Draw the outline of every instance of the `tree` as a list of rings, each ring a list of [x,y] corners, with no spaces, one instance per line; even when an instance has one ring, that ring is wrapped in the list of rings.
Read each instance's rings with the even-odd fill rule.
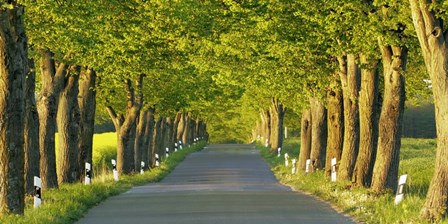
[[[312,167],[312,171],[320,170],[324,168],[325,163],[327,132],[327,121],[326,110],[323,104],[319,99],[315,98],[311,98],[310,101],[311,119],[312,117],[311,128],[311,149],[310,156]]]
[[[408,51],[408,46],[412,46],[409,40],[411,36],[409,27],[411,27],[408,10],[404,4],[395,4],[391,7],[383,6],[378,6],[381,9],[380,20],[383,31],[382,35],[378,37],[378,42],[382,57],[384,85],[383,101],[379,121],[379,132],[377,154],[373,172],[372,191],[379,192],[389,189],[395,190],[397,185],[398,177],[399,160],[401,141],[401,134],[405,97],[405,76]]]
[[[0,129],[0,214],[10,213],[23,214],[25,189],[24,184],[24,128],[25,106],[25,78],[28,72],[28,59],[27,38],[25,32],[25,28],[22,18],[24,11],[24,7],[15,1],[0,1],[0,53],[1,57],[0,64],[0,119],[2,127]]]
[[[312,120],[311,111],[310,109],[306,109],[302,114],[301,123],[301,142],[299,158],[298,163],[298,167],[297,165],[298,170],[305,171],[306,167],[306,160],[310,159],[311,149],[311,142],[312,136],[311,138],[312,133],[311,132]]]
[[[57,120],[59,141],[57,170],[58,180],[59,183],[73,183],[77,181],[79,176],[80,168],[78,161],[78,130],[80,119],[80,115],[78,101],[78,83],[80,70],[80,66],[70,66],[64,75],[63,88],[59,95],[57,116]]]
[[[331,172],[331,159],[336,158],[337,161],[340,161],[341,156],[342,152],[344,127],[343,126],[344,122],[343,121],[343,110],[342,91],[339,83],[337,77],[335,77],[331,84],[329,89],[327,93],[327,123],[328,127],[326,157],[326,173],[328,177]],[[334,75],[337,76],[337,74]]]
[[[439,219],[447,214],[448,194],[448,165],[446,161],[448,154],[448,121],[446,118],[448,111],[448,68],[447,39],[446,28],[442,25],[446,20],[446,4],[438,1],[431,3],[424,0],[409,0],[414,25],[421,48],[426,67],[432,82],[434,99],[437,136],[437,149],[435,171],[428,192],[425,204],[421,212],[421,216],[427,219],[434,220]]]
[[[30,195],[34,193],[34,176],[40,176],[40,161],[39,138],[39,119],[37,111],[36,103],[35,90],[35,79],[36,73],[34,65],[34,61],[30,59],[29,62],[29,70],[26,78],[25,103],[25,118],[24,134],[25,138],[24,140],[25,162],[25,192]]]
[[[129,147],[129,141],[135,141],[135,139],[130,137],[133,128],[135,130],[135,122],[140,112],[141,107],[143,98],[141,89],[143,80],[143,75],[139,75],[139,78],[136,80],[135,89],[130,79],[126,79],[125,85],[127,96],[127,100],[126,115],[122,114],[117,114],[115,110],[112,106],[107,106],[107,110],[114,124],[116,130],[117,136],[117,169],[119,173],[129,174],[133,171],[134,167],[133,163],[134,159],[133,155],[134,147]]]
[[[284,117],[286,110],[282,104],[278,101],[278,99],[273,98],[272,100],[272,104],[270,108],[271,122],[270,121],[271,127],[271,137],[270,135],[271,143],[271,148],[272,152],[276,152],[277,149],[282,147],[283,139],[283,125]]]
[[[83,68],[80,73],[78,101],[80,114],[80,119],[78,131],[78,159],[80,170],[81,171],[79,177],[82,181],[85,179],[85,172],[82,172],[85,166],[85,162],[92,164],[93,137],[94,131],[95,120],[96,102],[96,79],[97,73],[91,68]]]
[[[401,142],[401,128],[402,116],[404,108],[404,99],[405,95],[404,84],[404,78],[401,72],[405,70],[405,63],[407,55],[407,50],[405,47],[393,46],[386,46],[382,47],[385,86],[384,89],[384,99],[380,116],[379,127],[379,136],[377,154],[373,174],[372,190],[376,192],[380,192],[386,189],[395,189],[398,181],[399,153]]]
[[[40,65],[42,84],[41,90],[38,96],[37,106],[39,118],[39,137],[40,153],[41,157],[40,162],[40,175],[42,182],[42,186],[44,189],[53,188],[57,188],[58,184],[56,170],[55,140],[54,138],[56,131],[56,119],[58,100],[58,96],[67,67],[66,63],[60,63],[57,69],[53,58],[53,54],[48,50],[43,50],[39,53],[41,54]]]
[[[357,56],[348,53],[347,57],[338,57],[340,69],[339,73],[341,81],[343,96],[344,118],[344,139],[342,155],[338,171],[338,179],[343,180],[349,180],[351,179],[358,151],[359,131],[359,114],[357,101],[359,86],[358,87],[359,77],[358,68],[355,61]]]
[[[364,55],[360,55],[361,67],[361,86],[359,94],[359,98],[360,134],[360,138],[359,151],[354,170],[352,181],[356,186],[370,186],[372,176],[372,172],[376,154],[377,140],[378,136],[377,134],[378,124],[377,115],[379,86],[378,86],[377,61],[369,61],[368,57]]]

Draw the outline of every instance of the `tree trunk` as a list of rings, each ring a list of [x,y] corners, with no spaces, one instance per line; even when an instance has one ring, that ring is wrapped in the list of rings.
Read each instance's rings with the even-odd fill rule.
[[[320,100],[316,98],[312,98],[310,101],[310,107],[312,120],[311,127],[311,148],[310,157],[312,166],[311,168],[311,172],[318,170],[320,170],[324,167],[325,163],[325,154],[327,135],[327,126],[326,111],[324,106]]]
[[[331,171],[331,159],[336,158],[337,161],[340,161],[342,152],[343,144],[344,121],[343,118],[343,103],[342,94],[339,83],[335,83],[332,88],[328,91],[327,96],[327,107],[328,129],[328,134],[326,154],[326,175],[330,177]]]
[[[349,180],[351,179],[358,151],[359,127],[358,102],[358,93],[359,89],[358,85],[359,79],[359,75],[355,57],[353,54],[349,54],[345,61],[342,57],[338,57],[340,68],[340,73],[339,71],[341,82],[343,95],[344,109],[344,138],[342,155],[338,171],[338,180]]]
[[[10,213],[23,214],[24,210],[24,197],[25,193],[24,178],[24,151],[23,147],[24,143],[25,91],[25,79],[28,67],[27,38],[25,34],[25,28],[22,20],[24,8],[19,5],[15,5],[12,9],[1,8],[0,13],[0,81],[0,143],[0,214]]]
[[[190,126],[191,120],[189,113],[185,114],[185,120],[184,129],[182,137],[182,141],[184,146],[186,147],[189,143],[190,144],[189,140],[189,136],[191,131],[191,124]]]
[[[172,140],[171,144],[173,144],[170,146],[174,147],[174,143],[178,143],[178,138],[177,138],[179,126],[181,120],[182,114],[181,112],[178,112],[175,117],[173,125]]]
[[[260,134],[259,139],[262,144],[266,143],[265,142],[265,126],[266,126],[265,124],[266,120],[265,122],[264,112],[260,112],[260,123],[259,132]]]
[[[96,92],[95,88],[96,78],[96,72],[90,68],[86,68],[88,69],[83,69],[80,75],[79,85],[79,89],[78,102],[80,113],[80,118],[78,134],[78,158],[80,170],[79,180],[84,181],[85,179],[85,173],[84,171],[86,162],[91,163],[93,168],[92,159],[93,142],[94,130],[95,119],[96,101]]]
[[[271,153],[276,153],[278,148],[278,134],[279,136],[278,129],[279,123],[278,119],[278,115],[276,112],[275,107],[274,109],[272,105],[271,106],[269,110],[270,112],[270,122],[271,128],[270,135],[268,138],[270,139],[270,143]]]
[[[161,120],[159,133],[157,141],[157,152],[159,155],[160,160],[165,154],[165,146],[166,128],[166,118],[164,117],[162,117],[162,120]]]
[[[183,141],[183,134],[185,129],[186,119],[185,114],[183,111],[180,116],[180,118],[177,130],[177,134],[176,138],[177,142],[179,141]]]
[[[57,171],[59,183],[72,183],[76,182],[79,176],[78,149],[78,127],[80,118],[78,102],[78,93],[79,91],[78,86],[79,74],[80,70],[79,66],[72,66],[67,72],[65,77],[64,90],[60,93],[57,116],[57,120],[59,141]]]
[[[136,86],[138,90],[136,95],[132,85],[131,80],[126,80],[127,103],[126,116],[122,115],[118,115],[115,111],[111,106],[107,106],[107,110],[114,124],[117,134],[117,171],[121,174],[129,174],[133,172],[134,166],[134,159],[133,155],[134,149],[133,144],[135,140],[135,124],[136,120],[139,115],[142,105],[143,95],[141,89],[142,89],[143,75],[140,75],[136,83]]]
[[[377,155],[373,171],[372,190],[375,192],[383,192],[386,188],[395,190],[397,186],[398,180],[399,158],[401,142],[402,116],[404,111],[405,91],[405,81],[401,71],[405,71],[407,55],[407,49],[404,47],[381,46],[384,70],[384,98],[381,111],[379,123],[379,133]]]
[[[147,118],[147,123],[145,133],[146,149],[144,149],[143,156],[143,161],[150,166],[152,165],[152,154],[154,130],[155,123],[154,118],[154,108],[149,108],[146,113]]]
[[[135,169],[137,166],[137,161],[135,161],[135,143],[137,127],[137,123],[139,116],[140,112],[138,112],[135,117],[135,119],[129,132],[129,135],[126,147],[126,151],[128,152],[126,159],[128,161],[129,165],[130,173],[137,171]]]
[[[261,112],[262,124],[262,134],[263,132],[262,138],[263,142],[261,143],[265,144],[270,145],[271,141],[270,142],[271,130],[271,120],[270,115],[271,117],[269,110],[267,110]]]
[[[39,136],[39,120],[36,106],[35,87],[35,69],[33,60],[29,60],[30,68],[27,74],[26,80],[25,101],[25,117],[24,140],[25,162],[25,190],[26,194],[31,195],[34,193],[34,176],[40,176],[40,169]]]
[[[144,110],[140,111],[139,116],[136,123],[136,132],[135,136],[134,153],[134,162],[135,160],[134,166],[134,170],[136,171],[140,170],[141,165],[141,161],[145,161],[143,159],[143,149],[147,147],[145,144],[146,144],[145,140],[145,136],[147,124],[147,110]]]
[[[189,145],[193,144],[194,140],[195,133],[196,121],[192,118],[190,118],[189,127],[190,125],[188,136]]]
[[[271,148],[272,152],[277,152],[277,149],[282,147],[283,139],[283,123],[284,115],[286,110],[281,103],[279,103],[278,99],[273,98],[272,103],[270,108],[271,122]]]
[[[300,150],[298,164],[298,170],[305,171],[306,165],[306,159],[310,159],[311,147],[311,127],[312,123],[311,110],[307,109],[303,112],[301,120],[301,137]]]
[[[55,141],[56,123],[56,119],[58,103],[58,96],[62,86],[67,67],[66,63],[60,63],[56,71],[55,62],[52,57],[54,55],[48,50],[43,50],[41,53],[41,72],[42,82],[41,91],[38,97],[37,107],[39,119],[39,132],[40,140],[39,138],[40,152],[40,173],[43,189],[56,188],[58,187],[56,168]]]
[[[159,117],[155,123],[154,124],[153,139],[152,143],[151,156],[151,167],[154,167],[155,165],[155,155],[156,153],[159,154],[158,149],[159,151],[160,145],[161,127],[163,118],[160,115]]]
[[[167,117],[165,120],[165,126],[164,143],[164,149],[168,148],[168,151],[171,152],[172,150],[172,145],[173,127],[173,120],[171,117]]]
[[[378,104],[378,85],[377,62],[369,62],[369,59],[365,56],[361,54],[360,59],[363,67],[367,67],[361,70],[361,84],[359,100],[360,132],[359,154],[357,158],[352,181],[356,186],[371,186],[373,167],[376,156],[376,152],[378,132],[377,110]]]
[[[446,30],[442,30],[444,21],[440,18],[436,17],[436,12],[430,10],[430,3],[424,1],[410,0],[413,19],[415,28],[420,44],[427,69],[431,79],[434,99],[437,136],[437,150],[435,162],[435,171],[431,181],[424,206],[421,212],[421,217],[432,220],[437,220],[447,215],[448,211],[448,165],[447,161],[448,155],[448,120],[447,116],[448,112],[448,46],[447,48],[448,36]]]

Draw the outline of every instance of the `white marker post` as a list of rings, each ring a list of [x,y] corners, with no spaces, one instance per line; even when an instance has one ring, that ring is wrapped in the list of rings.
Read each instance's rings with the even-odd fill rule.
[[[291,173],[294,174],[296,173],[296,164],[297,160],[295,159],[293,159],[292,162],[292,166]]]
[[[115,181],[119,181],[118,170],[117,172],[116,164],[116,160],[112,159],[111,161],[113,166],[113,176]]]
[[[285,139],[289,138],[288,137],[288,129],[289,128],[285,127]]]
[[[395,200],[395,205],[398,205],[403,200],[404,194],[404,186],[406,182],[407,178],[407,174],[400,176],[398,186],[396,195]]]
[[[285,166],[288,167],[289,165],[289,157],[288,153],[286,153],[284,154],[285,162]]]
[[[268,147],[269,143],[268,145],[269,140],[267,139],[266,138],[265,147]]]
[[[160,166],[159,157],[159,155],[157,154],[155,154],[155,166],[158,167]]]
[[[183,141],[179,141],[179,149],[182,150],[183,149],[182,142]]]
[[[141,161],[141,167],[140,174],[144,174],[144,172],[145,162],[143,161]]]
[[[34,208],[38,208],[42,203],[41,192],[42,187],[41,186],[41,179],[39,177],[35,176],[34,177]]]
[[[166,147],[166,158],[170,157],[169,156],[169,149],[170,148]]]
[[[174,146],[174,152],[177,152],[178,150],[178,146],[177,142],[175,143],[174,144],[175,148]]]
[[[278,152],[277,156],[280,157],[281,155],[281,149],[280,146],[277,150]]]
[[[337,164],[336,158],[333,158],[331,161],[331,180],[332,182],[336,182],[336,176],[337,178],[336,169],[336,162]]]
[[[86,185],[90,185],[91,183],[91,164],[87,162],[85,164],[85,180],[84,184]]]
[[[308,159],[306,161],[306,167],[305,172],[308,173],[309,173],[310,169],[311,161],[312,160]]]

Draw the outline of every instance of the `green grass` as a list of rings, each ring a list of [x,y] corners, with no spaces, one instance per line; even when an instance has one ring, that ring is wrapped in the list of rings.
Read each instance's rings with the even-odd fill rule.
[[[7,215],[0,218],[0,223],[17,224],[48,224],[52,223],[57,224],[64,224],[73,223],[80,218],[90,208],[98,204],[107,198],[124,192],[134,186],[142,185],[151,182],[156,182],[162,179],[173,170],[176,165],[182,161],[189,154],[203,148],[206,143],[202,142],[189,148],[185,148],[176,153],[172,153],[168,159],[162,160],[161,167],[146,172],[142,175],[138,174],[131,176],[124,175],[120,176],[120,181],[114,182],[111,172],[103,162],[110,163],[110,159],[115,157],[116,143],[116,137],[115,133],[107,133],[103,134],[95,135],[94,140],[93,162],[101,164],[94,167],[101,167],[100,175],[95,175],[91,185],[86,186],[82,184],[63,184],[57,189],[42,191],[43,205],[35,210],[33,207],[33,197],[26,198],[26,207],[24,216],[12,215]]]
[[[405,188],[405,197],[402,203],[398,205],[394,205],[394,199],[395,195],[388,193],[379,196],[371,193],[369,189],[358,187],[352,187],[349,182],[337,183],[330,182],[328,177],[326,177],[322,171],[306,175],[302,173],[292,175],[290,167],[285,168],[283,156],[279,158],[274,154],[270,153],[268,149],[262,146],[259,146],[265,159],[270,165],[278,180],[283,183],[292,187],[297,190],[312,194],[330,202],[333,205],[341,212],[350,215],[360,222],[367,223],[425,223],[425,220],[419,219],[419,213],[424,203],[430,180],[433,174],[436,143],[434,139],[409,139],[402,139],[400,169],[399,174],[408,174],[407,184]],[[300,141],[296,138],[286,140],[283,147],[282,153],[288,152],[291,160],[294,157],[298,158]],[[443,220],[439,223],[448,223],[448,220]]]

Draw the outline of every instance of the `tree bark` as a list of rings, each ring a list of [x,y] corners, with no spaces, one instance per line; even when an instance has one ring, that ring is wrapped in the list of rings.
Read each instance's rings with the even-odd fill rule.
[[[38,97],[37,107],[39,119],[39,132],[40,140],[39,138],[40,157],[40,173],[43,189],[56,188],[58,187],[56,168],[55,141],[56,125],[56,119],[58,103],[58,96],[61,90],[67,67],[66,63],[60,63],[56,71],[53,55],[49,50],[43,50],[41,53],[41,72],[42,82],[41,91]]]
[[[327,107],[328,129],[328,133],[326,155],[326,175],[330,177],[331,171],[331,159],[335,158],[339,162],[341,158],[343,143],[344,124],[343,115],[343,102],[341,89],[340,84],[335,81],[332,88],[328,91],[327,96]]]
[[[147,123],[148,123],[147,116],[148,111],[147,110],[144,110],[140,111],[139,116],[136,123],[136,132],[135,136],[134,153],[134,162],[135,160],[134,166],[134,170],[136,171],[140,170],[141,166],[141,161],[145,161],[143,159],[143,154],[144,148],[147,148],[146,144],[146,140],[145,138]]]
[[[324,106],[320,100],[316,98],[312,98],[310,101],[310,107],[312,120],[311,127],[311,148],[310,157],[312,166],[310,171],[313,172],[317,170],[321,170],[325,164],[325,153],[327,137],[327,126],[326,111]]]
[[[155,124],[154,117],[154,110],[155,109],[151,108],[147,110],[146,115],[147,123],[145,133],[146,148],[143,153],[143,161],[150,166],[152,165],[152,156],[153,149],[152,151],[153,144],[154,128]]]
[[[405,81],[402,73],[405,69],[407,56],[407,49],[404,47],[390,46],[379,46],[381,47],[384,70],[384,98],[381,111],[379,123],[379,133],[377,155],[373,171],[372,190],[378,193],[388,189],[396,190],[398,179],[399,158],[401,142],[401,138],[402,120],[404,108],[405,94]]]
[[[96,92],[95,88],[96,78],[96,73],[92,68],[83,69],[80,75],[79,85],[79,89],[78,102],[80,114],[80,118],[78,134],[78,159],[80,170],[79,180],[83,181],[85,180],[85,173],[84,171],[86,162],[91,163],[93,168],[92,159],[93,144],[94,128],[95,121],[96,101]]]
[[[174,143],[178,143],[178,138],[177,138],[179,129],[179,125],[181,121],[182,113],[180,112],[178,112],[175,117],[173,125],[172,140],[172,147],[174,147]]]
[[[167,117],[165,120],[165,126],[164,143],[164,149],[168,148],[169,153],[170,152],[172,151],[172,147],[173,143],[172,144],[173,128],[173,120],[171,117]]]
[[[186,120],[185,116],[185,112],[182,112],[180,116],[180,119],[177,130],[177,134],[176,138],[177,142],[179,141],[183,141],[183,135],[185,128]]]
[[[190,120],[189,124],[190,128],[189,127],[188,137],[189,145],[193,144],[194,140],[196,124],[196,121],[191,117],[190,116]]]
[[[27,73],[28,66],[27,39],[24,24],[22,20],[24,9],[21,5],[15,5],[12,9],[1,8],[0,13],[0,121],[0,214],[10,213],[23,214],[24,210],[24,197],[25,193],[24,178],[24,133],[25,101],[25,77]]]
[[[164,117],[161,118],[159,133],[158,132],[157,145],[157,151],[156,151],[159,155],[160,160],[165,154],[165,150],[164,145],[165,145],[166,127],[166,118]]]
[[[187,112],[185,115],[185,119],[184,130],[182,135],[182,139],[183,145],[186,147],[189,143],[190,145],[189,136],[191,131],[191,127],[190,122],[191,124],[191,118],[189,114]]]
[[[437,150],[435,162],[435,172],[430,184],[424,207],[421,212],[421,217],[432,220],[438,220],[448,214],[448,165],[447,161],[448,155],[448,120],[447,116],[448,112],[448,51],[447,47],[448,37],[446,30],[442,30],[444,21],[440,18],[436,18],[436,12],[430,10],[430,2],[419,0],[410,0],[414,26],[419,40],[427,70],[431,79],[434,99],[437,136]]]
[[[271,141],[270,139],[271,133],[271,116],[269,110],[267,110],[261,112],[262,124],[262,138],[263,142],[261,143],[265,144],[270,145]]]
[[[78,86],[79,74],[80,70],[79,66],[72,66],[66,73],[64,84],[64,88],[60,94],[58,104],[57,120],[59,141],[57,170],[58,180],[59,183],[72,183],[76,182],[79,176],[78,149],[78,129],[80,117],[78,102],[78,93],[79,91]]]
[[[155,155],[156,153],[159,154],[158,150],[159,150],[161,131],[161,126],[163,118],[160,115],[157,120],[154,124],[153,138],[151,152],[151,157],[150,155],[151,163],[151,167],[154,167],[155,165]]]
[[[307,109],[303,112],[301,120],[301,136],[300,151],[299,155],[298,166],[297,167],[299,171],[305,171],[306,165],[306,159],[310,159],[311,147],[311,127],[312,123],[311,110]]]
[[[132,136],[135,129],[135,125],[136,119],[140,112],[142,105],[143,95],[141,89],[142,89],[143,75],[140,75],[136,83],[137,92],[136,94],[130,79],[126,80],[127,103],[126,116],[120,114],[119,116],[111,106],[107,106],[107,110],[114,124],[117,134],[117,171],[121,174],[129,174],[133,172],[134,166],[134,156],[133,158],[134,147],[132,147],[135,140]]]
[[[360,59],[362,64],[363,69],[361,69],[361,84],[359,100],[360,132],[359,154],[357,158],[352,181],[357,186],[371,186],[373,167],[376,156],[376,152],[378,132],[377,110],[378,106],[378,86],[377,61],[369,62],[369,58],[363,55],[360,55]]]
[[[277,149],[282,147],[283,139],[283,123],[284,115],[286,110],[283,106],[278,100],[278,99],[273,98],[272,103],[270,108],[271,126],[271,133],[270,137],[271,141],[271,151],[273,152],[277,152]]]
[[[339,71],[341,82],[343,95],[344,109],[344,138],[342,155],[338,171],[338,180],[349,180],[351,179],[358,151],[359,126],[358,103],[357,105],[359,86],[358,88],[359,76],[358,69],[356,63],[356,59],[353,54],[349,54],[346,59],[339,57],[338,58],[340,69],[340,73]]]
[[[24,140],[25,162],[25,190],[26,194],[31,195],[34,193],[34,176],[40,177],[40,166],[39,137],[39,120],[36,106],[35,85],[35,80],[36,76],[34,64],[34,60],[29,60],[29,70],[27,74],[26,80],[25,99],[25,116],[24,120],[25,124],[24,133]]]
[[[128,161],[130,169],[129,173],[131,173],[139,170],[140,169],[136,170],[135,169],[137,166],[137,161],[135,161],[135,143],[137,127],[137,122],[139,117],[140,111],[136,114],[135,119],[129,132],[128,139],[126,147],[126,151],[128,152],[126,159]]]

